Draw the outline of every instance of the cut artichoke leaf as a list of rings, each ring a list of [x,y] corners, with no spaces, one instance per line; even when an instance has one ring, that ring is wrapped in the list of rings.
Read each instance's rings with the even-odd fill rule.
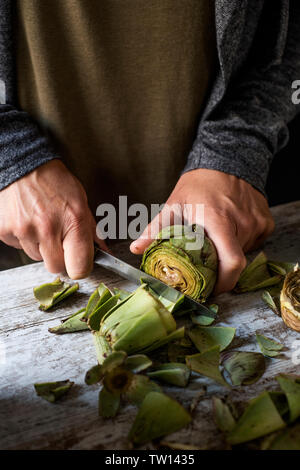
[[[191,420],[191,417],[187,411],[175,400],[162,393],[156,392],[150,392],[144,398],[129,434],[129,440],[133,442],[133,444],[138,445],[144,444],[155,439],[172,433],[181,429],[189,424]]]
[[[182,327],[177,329],[165,337],[161,339],[156,341],[150,346],[143,350],[143,353],[148,353],[161,347],[173,341],[178,340],[184,338],[185,329],[186,328]]]
[[[117,367],[122,366],[125,362],[127,358],[127,356],[126,352],[122,351],[112,351],[106,358],[103,363],[102,365],[102,369],[104,374],[112,370]]]
[[[112,308],[116,306],[119,301],[119,294],[117,294],[109,298],[97,308],[92,311],[87,320],[88,326],[91,330],[98,331],[100,328],[100,324],[102,319]]]
[[[223,353],[222,358],[222,364],[225,370],[228,374],[230,379],[233,386],[245,385],[249,385],[254,383],[259,380],[265,371],[265,360],[263,354],[255,352],[241,351],[233,351],[229,352]]]
[[[124,367],[125,367],[132,372],[136,374],[145,370],[152,366],[152,362],[150,358],[143,354],[138,354],[127,357],[124,363]]]
[[[300,423],[298,423],[293,426],[291,426],[284,430],[279,433],[277,433],[269,443],[270,444],[263,449],[266,450],[300,450]]]
[[[104,418],[112,418],[116,416],[119,410],[121,400],[120,395],[116,395],[110,392],[103,386],[99,393],[98,409],[99,415],[103,417]]]
[[[162,392],[161,387],[149,378],[143,375],[134,375],[128,387],[122,396],[131,403],[137,406],[141,405],[147,394],[154,392]]]
[[[112,293],[110,291],[105,285],[104,283],[100,283],[99,285],[91,295],[88,301],[85,314],[82,319],[83,321],[87,321],[91,314],[103,304],[111,297],[112,297]]]
[[[167,286],[159,285],[161,286],[157,286],[155,291],[150,287],[148,287],[149,291],[160,301],[169,312],[174,313],[174,311],[177,311],[182,304],[184,300],[184,295],[179,291],[175,291],[175,289],[172,293],[173,297],[174,298],[170,299],[170,291]],[[142,278],[141,280],[147,285],[147,279]],[[168,292],[168,293],[166,297],[166,292]]]
[[[295,267],[295,263],[284,262],[274,261],[268,260],[268,266],[270,270],[272,273],[281,274],[283,277],[287,275],[289,272],[293,271]]]
[[[67,379],[62,381],[51,382],[39,383],[35,383],[34,386],[37,395],[46,400],[52,403],[56,401],[68,392],[73,385],[75,383]]]
[[[144,353],[157,348],[171,340],[182,336],[182,330],[176,330],[176,323],[172,315],[162,304],[159,300],[150,293],[145,285],[142,285],[128,298],[118,304],[102,318],[100,328],[100,334],[105,338],[112,349],[125,351],[127,354]]]
[[[193,371],[198,373],[201,375],[208,377],[222,385],[230,389],[230,386],[225,380],[222,374],[219,367],[220,361],[220,346],[214,346],[214,347],[201,353],[195,354],[190,356],[186,356],[186,363],[189,368]]]
[[[231,431],[235,426],[236,422],[232,414],[228,405],[224,401],[217,397],[212,397],[213,410],[214,418],[216,425],[221,432],[227,433]]]
[[[282,318],[286,325],[291,328],[297,331],[300,331],[300,270],[297,264],[293,271],[288,273],[284,281],[280,296],[280,302]]]
[[[183,293],[200,302],[204,302],[211,293],[215,285],[218,265],[217,254],[214,245],[207,237],[203,235],[203,229],[195,225],[187,227],[176,225],[164,228],[157,236],[156,239],[148,248],[144,253],[141,266],[142,270]]]
[[[49,332],[57,334],[63,334],[76,332],[86,330],[88,329],[88,325],[85,323],[81,321],[81,319],[85,312],[85,309],[83,308],[69,317],[69,318],[63,320],[62,323],[54,327],[48,329]]]
[[[282,281],[286,271],[280,266],[275,264],[274,262],[269,263],[266,255],[261,251],[256,257],[243,271],[234,290],[235,292],[240,293],[253,291],[275,285]]]
[[[92,385],[97,383],[101,381],[104,375],[103,371],[102,366],[98,364],[89,369],[86,373],[85,378],[85,383],[88,385]]]
[[[99,331],[95,331],[92,335],[95,348],[96,352],[96,356],[99,364],[101,365],[110,354],[111,354],[112,350],[109,344],[105,338],[101,335]]]
[[[190,370],[185,364],[179,363],[167,363],[158,365],[146,374],[151,378],[158,380],[163,382],[169,384],[180,387],[186,387],[188,383],[190,376]]]
[[[198,315],[192,314],[191,317],[192,322],[197,325],[204,326],[208,326],[212,324],[215,320],[217,316],[219,310],[219,306],[216,304],[212,304],[208,306],[209,310],[213,313],[212,317],[201,314],[203,315]]]
[[[245,411],[240,418],[233,429],[229,433],[227,437],[230,444],[238,444],[253,440],[283,428],[286,425],[281,416],[272,398],[272,393],[268,392],[263,392],[262,394],[250,401]]]
[[[281,388],[285,394],[288,402],[289,410],[289,421],[292,422],[299,418],[300,414],[300,377],[295,375],[289,374],[281,374],[275,378],[279,383]]]
[[[280,309],[279,296],[278,298],[278,302],[276,302],[276,296],[273,297],[269,290],[264,290],[262,294],[262,298],[263,300],[268,306],[276,315],[281,316]]]
[[[228,347],[232,341],[235,335],[236,329],[229,327],[224,327],[196,326],[189,331],[188,334],[190,338],[196,347],[200,352],[210,349],[215,346],[219,345],[221,351]]]
[[[181,450],[206,450],[194,445],[187,444],[174,442],[167,441],[161,440],[158,444],[158,448],[161,449]]]
[[[80,284],[76,283],[72,285],[63,281],[58,277],[52,282],[43,284],[34,288],[33,290],[35,298],[39,301],[40,305],[39,306],[40,310],[46,311],[67,297],[71,295],[78,290]]]
[[[127,298],[131,295],[131,292],[127,291],[126,290],[114,287],[112,290],[114,294],[114,295],[118,295],[121,301]]]
[[[191,355],[195,353],[196,351],[195,347],[193,346],[191,342],[186,344],[186,343],[182,344],[182,340],[178,340],[178,341],[171,342],[168,346],[168,358],[170,362],[176,362],[185,363],[185,358],[187,355]],[[185,340],[185,338],[182,339]]]
[[[278,356],[284,347],[283,345],[265,336],[256,333],[256,339],[260,349],[263,355],[269,357],[274,357]]]

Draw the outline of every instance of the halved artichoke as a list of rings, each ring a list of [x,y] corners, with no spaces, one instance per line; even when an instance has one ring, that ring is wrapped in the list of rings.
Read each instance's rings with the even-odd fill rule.
[[[207,298],[211,293],[216,282],[218,263],[216,250],[211,240],[203,234],[202,228],[196,225],[188,226],[175,225],[163,229],[157,236],[155,240],[144,253],[141,266],[142,270],[198,301],[205,302]]]
[[[297,331],[300,331],[300,270],[298,265],[293,269],[295,270],[288,273],[284,281],[283,287],[281,291],[280,298],[280,302],[282,318],[286,325],[291,328]]]

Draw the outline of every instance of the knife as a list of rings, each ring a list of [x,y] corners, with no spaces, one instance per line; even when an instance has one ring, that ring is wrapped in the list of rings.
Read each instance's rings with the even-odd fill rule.
[[[178,290],[170,286],[148,274],[132,266],[95,246],[95,252],[94,263],[113,272],[130,281],[140,286],[141,281],[145,281],[155,292],[160,291],[164,287],[164,297],[172,303],[178,296]],[[194,311],[195,311],[199,314],[204,315],[208,317],[215,318],[216,315],[209,309],[202,304],[198,302],[186,295],[184,295],[186,305]]]

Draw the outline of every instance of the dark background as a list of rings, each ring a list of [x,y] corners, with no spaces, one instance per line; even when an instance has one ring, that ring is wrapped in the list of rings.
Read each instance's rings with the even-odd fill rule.
[[[300,167],[300,114],[289,124],[290,138],[288,145],[274,157],[271,167],[266,187],[269,203],[272,206],[298,200],[300,200],[300,183],[299,179],[300,173],[299,169]]]

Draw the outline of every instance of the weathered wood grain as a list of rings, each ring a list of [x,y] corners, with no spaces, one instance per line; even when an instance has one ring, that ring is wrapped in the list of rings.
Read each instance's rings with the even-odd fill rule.
[[[84,376],[87,369],[96,362],[91,335],[88,331],[60,336],[49,334],[48,328],[84,305],[89,295],[101,280],[111,287],[116,286],[132,289],[133,285],[100,268],[96,268],[89,278],[80,282],[80,291],[51,312],[39,312],[32,291],[32,287],[53,278],[45,271],[42,262],[0,272],[1,292],[0,315],[0,449],[128,449],[127,435],[136,413],[135,408],[127,405],[114,420],[104,420],[97,416],[98,386],[87,387],[84,383]],[[224,445],[212,419],[211,406],[211,396],[217,392],[220,396],[230,394],[234,401],[243,402],[254,396],[267,387],[276,387],[274,376],[280,372],[294,372],[300,374],[300,367],[290,359],[297,345],[300,350],[300,334],[289,330],[277,316],[265,306],[261,299],[261,292],[241,295],[223,294],[216,299],[222,310],[217,324],[237,327],[236,339],[231,347],[247,350],[258,350],[255,340],[255,331],[260,332],[283,343],[287,347],[281,358],[267,360],[267,370],[262,379],[252,386],[235,388],[230,393],[206,378],[192,380],[187,389],[166,388],[167,392],[179,400],[188,408],[204,383],[207,387],[207,394],[199,403],[195,411],[193,422],[186,428],[174,434],[166,439],[196,446],[200,448],[220,449]],[[276,222],[276,230],[264,248],[269,257],[293,262],[300,261],[300,202],[272,208]],[[66,378],[73,380],[76,384],[69,395],[56,404],[51,404],[36,396],[33,387],[34,382],[61,380]],[[137,266],[140,261],[128,252],[128,243],[117,244],[114,250],[117,255]],[[298,357],[300,363],[300,351]]]

